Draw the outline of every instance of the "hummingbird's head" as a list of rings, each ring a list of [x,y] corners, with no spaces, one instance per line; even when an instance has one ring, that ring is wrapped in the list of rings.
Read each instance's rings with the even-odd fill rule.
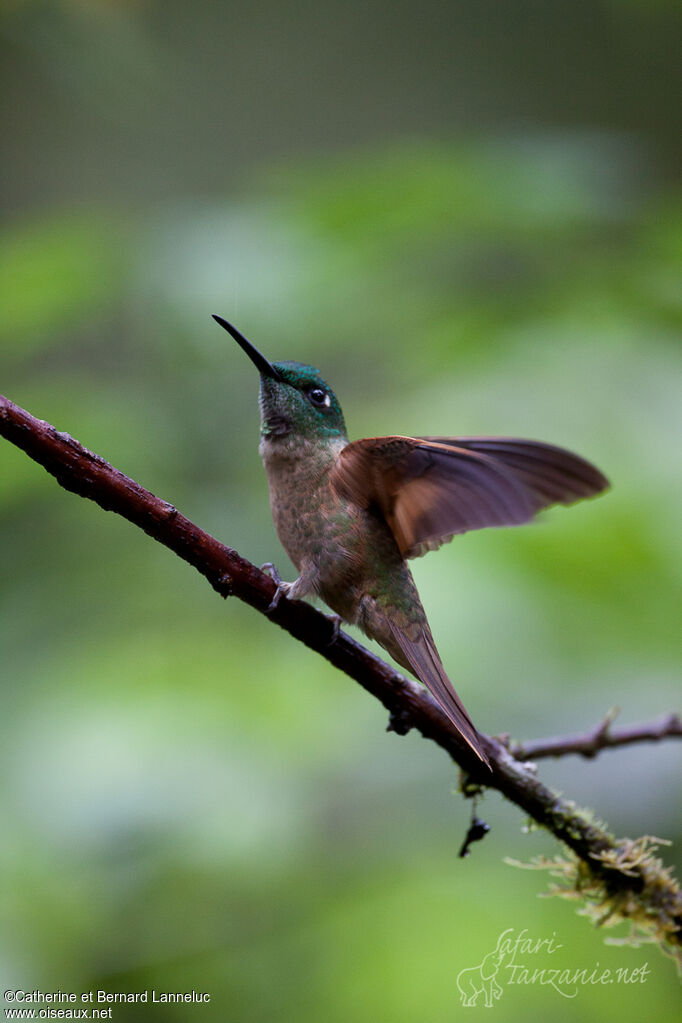
[[[258,369],[261,377],[260,391],[261,433],[263,437],[272,440],[280,438],[305,438],[315,441],[341,438],[346,440],[346,429],[342,412],[336,396],[314,367],[294,362],[271,363],[235,328],[221,317],[214,315],[214,319],[230,333]]]
[[[286,361],[272,364],[277,377],[261,372],[260,394],[261,428],[262,435],[272,439],[289,436],[314,440],[346,437],[346,429],[342,412],[337,398],[332,390],[314,367],[294,362]]]

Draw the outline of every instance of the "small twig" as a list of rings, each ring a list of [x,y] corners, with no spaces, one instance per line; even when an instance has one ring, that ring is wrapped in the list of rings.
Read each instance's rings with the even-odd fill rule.
[[[552,757],[556,758],[570,754],[577,754],[589,759],[594,758],[601,750],[646,742],[657,742],[667,738],[682,738],[682,719],[675,713],[667,714],[649,723],[613,730],[610,725],[620,711],[616,708],[607,713],[601,722],[592,731],[566,736],[534,740],[509,745],[510,753],[518,760],[524,761]]]

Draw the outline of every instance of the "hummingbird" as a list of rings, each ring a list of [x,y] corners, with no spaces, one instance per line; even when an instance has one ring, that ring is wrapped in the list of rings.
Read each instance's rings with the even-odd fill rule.
[[[270,363],[230,322],[215,314],[213,318],[236,340],[260,373],[260,451],[268,480],[271,510],[278,537],[299,574],[294,582],[277,581],[276,602],[282,594],[292,599],[318,595],[342,620],[356,625],[425,685],[468,746],[489,767],[485,744],[444,669],[407,562],[441,546],[455,535],[490,526],[511,526],[529,522],[540,509],[558,503],[566,505],[602,492],[609,482],[593,464],[565,449],[535,440],[495,437],[434,437],[388,436],[349,441],[339,400],[315,367],[291,361]]]

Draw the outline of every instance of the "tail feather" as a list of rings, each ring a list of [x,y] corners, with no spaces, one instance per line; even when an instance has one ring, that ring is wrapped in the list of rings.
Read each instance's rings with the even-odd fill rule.
[[[391,632],[409,667],[428,689],[461,735],[479,758],[489,767],[490,765],[479,734],[448,677],[442,664],[428,626],[420,629],[417,638],[413,640],[395,624],[391,623]]]

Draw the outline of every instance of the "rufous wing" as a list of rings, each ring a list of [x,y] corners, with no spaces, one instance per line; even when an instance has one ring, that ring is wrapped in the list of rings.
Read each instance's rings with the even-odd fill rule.
[[[487,437],[450,438],[394,436],[353,441],[342,450],[330,479],[337,492],[364,508],[374,508],[384,516],[404,557],[417,557],[441,545],[454,535],[485,527],[518,525],[529,521],[539,510],[556,503],[567,504],[602,492],[609,482],[591,463],[564,449],[549,444],[523,439]]]

